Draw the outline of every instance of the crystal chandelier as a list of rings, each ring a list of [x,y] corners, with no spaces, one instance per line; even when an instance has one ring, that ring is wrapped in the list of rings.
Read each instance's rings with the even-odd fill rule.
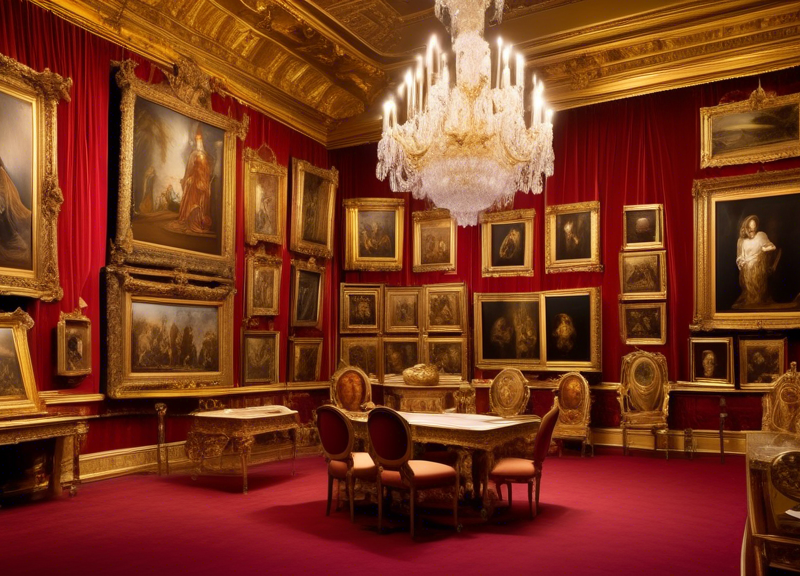
[[[489,43],[483,39],[485,12],[494,3],[498,22],[502,16],[504,0],[435,0],[436,17],[443,21],[444,11],[448,10],[455,58],[456,84],[450,87],[447,54],[441,53],[435,36],[428,45],[425,61],[419,55],[416,69],[407,73],[400,89],[401,96],[405,95],[405,123],[398,124],[398,106],[392,99],[384,104],[383,129],[378,148],[377,177],[382,180],[388,175],[391,189],[395,192],[412,192],[414,198],[431,200],[437,207],[447,208],[460,226],[476,225],[479,213],[493,206],[510,202],[517,190],[537,194],[542,192],[542,178],[553,174],[554,155],[552,147],[552,111],[545,108],[543,83],[534,76],[531,92],[530,126],[526,125],[525,106],[524,58],[498,40],[495,80],[492,84],[492,64]],[[512,64],[514,68],[513,84],[511,72]]]

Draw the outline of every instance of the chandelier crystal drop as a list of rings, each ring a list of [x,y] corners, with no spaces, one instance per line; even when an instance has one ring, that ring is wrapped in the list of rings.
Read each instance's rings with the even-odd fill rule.
[[[456,84],[451,87],[446,54],[441,53],[435,37],[430,41],[424,61],[419,55],[416,68],[408,72],[400,89],[401,96],[405,95],[405,123],[398,124],[398,106],[392,99],[384,104],[383,129],[378,148],[377,178],[383,180],[388,176],[393,192],[411,192],[415,199],[429,198],[438,208],[448,208],[460,227],[475,225],[481,212],[493,206],[510,202],[517,191],[541,193],[543,178],[553,174],[552,111],[546,109],[543,96],[544,85],[534,77],[531,91],[530,126],[526,125],[525,112],[524,58],[498,40],[494,86],[492,82],[492,61],[489,44],[483,37],[486,10],[494,3],[498,23],[502,15],[504,0],[435,0],[436,17],[443,22],[445,9],[449,14],[453,49],[455,53]]]

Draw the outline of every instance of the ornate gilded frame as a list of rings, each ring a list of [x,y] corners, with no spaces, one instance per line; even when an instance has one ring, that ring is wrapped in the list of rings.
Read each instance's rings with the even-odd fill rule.
[[[403,377],[402,373],[387,372],[387,367],[386,348],[387,344],[396,343],[412,343],[416,345],[417,349],[417,362],[411,365],[415,365],[422,362],[421,338],[417,336],[408,336],[406,337],[397,336],[393,337],[382,337],[381,360],[381,381],[387,383],[403,383]]]
[[[620,302],[619,306],[620,338],[623,343],[629,345],[662,345],[666,344],[667,331],[666,302],[644,303],[624,303]],[[626,311],[631,310],[647,310],[650,309],[658,309],[658,313],[660,318],[659,338],[639,337],[631,336],[628,331],[628,327],[626,321]]]
[[[735,388],[735,382],[733,337],[697,337],[693,336],[689,338],[689,370],[690,380],[693,384],[716,388]],[[726,348],[725,368],[726,378],[695,377],[696,361],[694,350],[696,345],[703,345],[703,343],[708,344],[724,344]]]
[[[282,276],[282,258],[266,254],[263,249],[246,254],[245,260],[245,313],[246,317],[259,316],[276,316],[280,314],[280,291]],[[273,277],[273,307],[257,307],[254,303],[255,281],[257,269],[263,269],[271,270]]]
[[[389,334],[420,333],[422,324],[421,319],[423,308],[422,296],[423,292],[423,287],[387,287],[384,288],[384,299],[385,307],[383,332]],[[416,300],[416,318],[413,326],[404,326],[396,324],[395,309],[394,301],[396,297],[412,295]]]
[[[713,155],[713,124],[715,120],[725,116],[772,109],[794,104],[800,108],[800,93],[791,94],[777,97],[768,97],[764,90],[760,86],[753,91],[747,100],[714,106],[700,109],[701,129],[701,168],[740,164],[761,163],[800,155],[800,140],[769,145],[755,145],[752,149],[741,150],[725,155]]]
[[[373,382],[378,382],[382,380],[382,375],[381,371],[382,365],[382,361],[381,357],[383,350],[382,338],[379,336],[352,336],[350,337],[340,337],[339,356],[340,362],[350,366],[357,366],[350,362],[350,349],[355,346],[369,346],[375,348],[375,360],[376,362],[374,374],[368,374],[370,378]],[[359,367],[365,372],[368,372],[363,367]]]
[[[777,338],[753,338],[739,337],[739,357],[740,375],[739,386],[741,389],[758,390],[766,390],[771,389],[774,385],[775,380],[786,371],[787,345],[787,338],[775,339]],[[777,352],[778,364],[779,373],[773,381],[768,383],[750,382],[747,381],[747,353],[749,348],[758,346],[763,347],[770,346],[775,348]]]
[[[549,206],[545,210],[545,273],[571,272],[578,271],[602,272],[604,268],[600,260],[600,201],[595,201]],[[578,259],[558,259],[556,252],[556,242],[555,235],[557,231],[556,223],[558,215],[583,213],[590,212],[590,257]]]
[[[292,222],[290,238],[290,250],[316,257],[330,259],[333,254],[333,242],[336,196],[339,180],[338,170],[334,167],[329,170],[313,166],[310,162],[293,158],[292,163]],[[326,184],[326,208],[325,213],[321,215],[327,226],[324,243],[305,240],[305,224],[302,211],[307,207],[304,191],[305,176],[307,172],[322,179]]]
[[[290,347],[289,362],[289,385],[301,383],[319,382],[321,373],[322,351],[323,341],[322,337],[315,338],[311,337],[289,337]],[[301,352],[301,348],[311,348],[315,349],[314,380],[297,381],[296,378],[299,372],[298,367],[299,363],[302,359]]]
[[[619,254],[619,259],[620,301],[651,300],[666,299],[667,295],[667,281],[666,250],[657,250],[653,251],[626,252],[622,250]],[[656,290],[647,292],[638,292],[626,291],[625,265],[628,261],[656,257],[658,277],[657,282],[658,286]]]
[[[482,277],[523,276],[534,276],[533,261],[535,209],[525,209],[502,212],[482,213],[479,220],[481,227]],[[492,227],[497,225],[516,224],[523,223],[525,232],[523,263],[522,265],[492,266]]]
[[[542,336],[543,324],[543,317],[541,307],[540,293],[474,293],[474,331],[475,367],[482,369],[498,369],[513,368],[521,370],[539,370],[544,369],[544,340]],[[510,302],[535,303],[539,314],[537,326],[537,344],[539,355],[539,359],[520,359],[504,358],[500,359],[486,358],[483,334],[484,330],[491,330],[491,326],[483,326],[482,304],[490,302]]]
[[[466,287],[464,283],[448,283],[444,284],[427,285],[423,287],[423,331],[426,333],[452,333],[456,332],[463,333],[467,332]],[[459,310],[453,313],[453,319],[458,322],[457,326],[440,322],[435,322],[430,316],[433,298],[454,293]]]
[[[244,148],[243,152],[244,200],[245,242],[251,245],[255,245],[260,241],[266,242],[283,246],[285,242],[286,216],[288,188],[288,171],[286,166],[278,164],[275,154],[268,145],[264,144],[258,149]],[[253,181],[253,175],[265,175],[274,177],[277,181],[277,201],[275,206],[276,226],[275,234],[260,233],[256,229],[257,206],[256,191]]]
[[[358,367],[349,365],[340,365],[336,372],[332,376],[330,380],[330,395],[333,405],[343,410],[345,409],[339,396],[338,384],[342,376],[348,372],[354,372],[362,378],[365,387],[363,401],[360,405],[371,404],[372,400],[372,391],[371,387],[372,379],[363,370]]]
[[[340,283],[340,334],[360,334],[381,333],[383,326],[383,314],[384,310],[383,293],[383,284],[354,284]],[[365,325],[352,324],[349,322],[351,310],[352,299],[372,298],[375,304],[375,324]]]
[[[235,267],[236,139],[244,140],[249,127],[249,117],[245,114],[241,122],[211,110],[210,99],[212,89],[210,80],[194,63],[184,60],[179,63],[177,76],[165,70],[166,81],[156,85],[140,80],[135,74],[136,61],[127,60],[111,62],[118,69],[115,79],[122,92],[121,103],[121,128],[120,165],[116,236],[112,251],[112,261],[115,265],[130,264],[179,269],[233,279]],[[169,109],[186,117],[215,127],[224,131],[221,213],[222,220],[219,232],[221,236],[220,255],[210,254],[138,240],[134,238],[131,211],[133,192],[134,111],[137,98],[141,98]]]
[[[242,336],[240,345],[241,349],[240,379],[239,386],[271,384],[280,385],[280,332],[276,331],[248,330],[242,330]],[[275,342],[273,359],[274,371],[273,378],[269,380],[253,378],[249,379],[246,377],[247,367],[247,350],[245,342],[249,338],[268,338],[272,338]]]
[[[418,273],[437,271],[455,271],[457,254],[457,225],[455,220],[447,209],[437,209],[433,210],[412,212],[413,228],[413,256],[412,271]],[[448,262],[443,263],[422,263],[422,247],[423,231],[425,227],[447,228],[450,245]]]
[[[58,217],[64,198],[59,185],[57,154],[57,106],[62,99],[69,103],[72,80],[49,71],[37,72],[0,53],[0,91],[30,104],[32,108],[32,143],[33,147],[31,201],[31,270],[8,268],[0,269],[0,293],[36,298],[48,302],[62,299],[63,290],[60,284],[58,265],[57,234]]]
[[[0,328],[8,329],[12,331],[14,350],[20,371],[24,390],[24,397],[20,399],[19,395],[0,396],[0,418],[13,417],[38,414],[44,412],[44,407],[38,395],[28,342],[27,333],[33,326],[34,322],[30,316],[18,307],[13,313],[0,313]]]
[[[771,389],[762,396],[762,430],[794,434],[798,433],[797,415],[798,409],[798,400],[800,396],[800,375],[797,371],[797,363],[792,361],[787,371],[774,381]]]
[[[543,361],[548,369],[598,372],[602,370],[602,300],[600,287],[591,287],[549,291],[541,293],[541,326],[540,335],[544,335],[543,341],[544,345]],[[552,360],[548,358],[547,342],[547,301],[568,296],[586,296],[589,301],[589,308],[590,316],[589,321],[590,329],[589,350],[589,361],[570,361]]]
[[[646,205],[629,205],[623,206],[623,250],[664,249],[664,208],[663,204],[648,204]],[[627,212],[650,211],[654,212],[655,240],[651,242],[628,242],[628,223]]]
[[[291,308],[290,325],[294,327],[309,327],[321,329],[322,323],[325,283],[325,267],[316,265],[316,259],[312,258],[307,261],[297,260],[291,260],[292,272]],[[319,275],[316,314],[316,320],[302,320],[298,319],[298,305],[299,301],[298,296],[300,277],[302,271],[314,273]]]
[[[383,271],[397,271],[402,270],[403,261],[405,206],[405,200],[401,198],[361,198],[344,200],[343,204],[345,211],[345,257],[344,270]],[[394,212],[394,235],[393,248],[394,256],[369,256],[361,254],[360,247],[361,230],[359,228],[359,216],[361,212]],[[387,235],[387,240],[392,241]]]
[[[233,308],[235,289],[230,280],[188,274],[182,271],[159,271],[128,267],[108,266],[106,270],[107,300],[107,395],[112,398],[156,398],[170,396],[194,396],[215,388],[225,388],[233,385]],[[131,314],[133,301],[161,304],[204,306],[218,308],[219,370],[214,372],[181,372],[169,371],[133,374],[131,368],[132,331]]]
[[[439,370],[439,382],[469,382],[469,371],[468,336],[452,337],[434,337],[424,336],[422,340],[422,363],[436,365]],[[460,369],[458,373],[450,372],[444,372],[431,356],[431,347],[437,344],[458,344],[461,349],[460,354],[461,356]]]
[[[512,417],[524,413],[529,404],[530,396],[530,391],[527,380],[521,371],[516,368],[506,368],[497,374],[491,383],[489,390],[489,403],[491,413],[502,417]],[[516,396],[516,402],[511,402],[503,398],[505,390],[510,390],[511,400]]]
[[[59,321],[57,325],[57,375],[68,377],[79,377],[91,374],[92,370],[92,355],[93,353],[91,333],[91,320],[83,314],[80,308],[76,308],[73,312],[69,313],[61,312]],[[88,364],[85,368],[71,369],[68,366],[68,325],[80,327],[85,335],[82,339],[83,347],[83,357],[88,358]]]

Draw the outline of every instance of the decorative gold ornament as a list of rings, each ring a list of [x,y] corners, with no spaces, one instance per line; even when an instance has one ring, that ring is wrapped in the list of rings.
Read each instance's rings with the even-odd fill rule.
[[[406,385],[413,386],[436,386],[439,382],[439,370],[434,364],[417,364],[402,371],[403,381]]]

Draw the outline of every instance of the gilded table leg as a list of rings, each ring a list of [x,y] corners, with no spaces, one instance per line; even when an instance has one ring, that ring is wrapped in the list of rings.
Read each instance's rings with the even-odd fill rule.
[[[62,493],[62,483],[61,479],[62,471],[62,466],[64,447],[66,437],[57,437],[55,443],[55,448],[52,467],[53,468],[50,480],[49,490],[51,495],[58,496]]]
[[[295,476],[296,472],[296,468],[295,466],[296,462],[297,446],[297,428],[289,430],[292,438],[292,476]]]
[[[166,457],[162,457],[162,449],[166,454],[165,441],[165,416],[167,409],[166,403],[156,403],[155,407],[158,417],[157,440],[157,459],[158,475],[163,475],[162,464],[166,462],[166,467],[167,475],[169,474],[168,465],[168,461]]]
[[[254,437],[250,436],[251,437],[236,438],[234,441],[234,449],[240,454],[241,460],[243,479],[243,494],[247,494],[248,490],[248,463],[250,454],[254,441]]]
[[[488,488],[489,484],[489,476],[494,464],[494,455],[492,451],[486,451],[482,460],[484,467],[482,474],[483,487],[482,490],[482,504],[481,515],[484,520],[488,518],[491,514],[492,506],[489,496],[489,492]]]
[[[70,497],[77,495],[77,488],[80,483],[80,463],[79,459],[81,447],[86,438],[88,431],[88,425],[85,423],[80,423],[73,440],[73,480],[70,489]]]

